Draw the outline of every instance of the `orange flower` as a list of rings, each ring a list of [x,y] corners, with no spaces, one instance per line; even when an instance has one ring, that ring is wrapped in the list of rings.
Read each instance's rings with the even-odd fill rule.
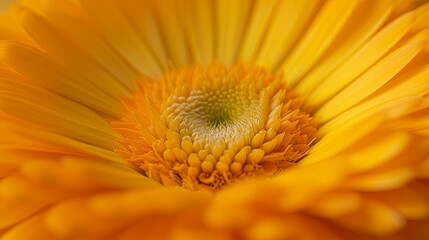
[[[305,0],[215,0],[104,0],[24,0],[13,5],[0,20],[0,147],[0,235],[3,239],[342,239],[428,239],[429,209],[429,46],[429,5],[410,1],[380,0]]]

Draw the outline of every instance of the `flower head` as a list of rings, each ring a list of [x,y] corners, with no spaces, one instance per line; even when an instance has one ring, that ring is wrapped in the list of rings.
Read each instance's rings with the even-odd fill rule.
[[[135,164],[144,171],[145,175],[168,186],[182,186],[189,189],[217,189],[243,178],[261,175],[271,176],[301,159],[307,152],[316,135],[316,124],[309,114],[301,110],[302,99],[294,94],[285,86],[283,78],[273,76],[260,68],[253,68],[240,65],[232,66],[228,69],[218,64],[213,64],[205,69],[199,68],[168,72],[158,81],[146,79],[140,83],[136,96],[125,101],[126,109],[123,120],[111,124],[125,137],[121,142],[124,149],[117,150],[124,158]]]
[[[166,1],[144,0],[20,0],[0,20],[0,218],[1,239],[345,239],[429,239],[426,227],[429,222],[429,67],[429,5],[416,1],[372,0],[310,0],[306,1],[280,0],[174,0]]]

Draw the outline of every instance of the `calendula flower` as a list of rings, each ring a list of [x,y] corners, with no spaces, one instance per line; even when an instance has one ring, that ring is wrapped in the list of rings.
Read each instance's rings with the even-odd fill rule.
[[[429,4],[414,1],[376,0],[168,0],[20,0],[0,20],[0,239],[295,239],[429,239],[429,58]]]

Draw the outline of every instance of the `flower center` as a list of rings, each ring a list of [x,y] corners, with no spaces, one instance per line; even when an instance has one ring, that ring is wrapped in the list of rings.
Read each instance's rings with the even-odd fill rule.
[[[119,154],[142,170],[145,175],[167,186],[180,186],[193,190],[207,189],[215,190],[234,182],[260,176],[271,176],[283,169],[299,161],[307,152],[316,135],[316,125],[314,119],[301,108],[303,99],[287,88],[281,76],[275,76],[261,68],[235,65],[228,68],[215,63],[206,68],[199,67],[168,71],[160,80],[143,79],[140,83],[134,97],[124,100],[123,118],[118,122],[113,122],[112,126],[124,137],[120,141],[123,148],[116,150]]]

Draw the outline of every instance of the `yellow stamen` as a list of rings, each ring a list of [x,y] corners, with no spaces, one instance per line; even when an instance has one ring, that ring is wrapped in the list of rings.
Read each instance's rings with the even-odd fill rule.
[[[281,76],[274,76],[263,69],[238,64],[227,68],[219,64],[214,63],[206,68],[199,67],[168,71],[160,80],[143,79],[140,83],[134,97],[124,100],[122,124],[114,123],[113,126],[123,126],[115,129],[124,136],[120,141],[124,149],[118,149],[125,159],[142,169],[147,176],[169,186],[179,185],[192,190],[204,189],[215,190],[233,182],[256,176],[271,176],[283,168],[287,167],[300,160],[307,152],[316,135],[316,124],[309,114],[301,108],[302,99],[287,88]],[[132,131],[139,134],[126,134]]]

